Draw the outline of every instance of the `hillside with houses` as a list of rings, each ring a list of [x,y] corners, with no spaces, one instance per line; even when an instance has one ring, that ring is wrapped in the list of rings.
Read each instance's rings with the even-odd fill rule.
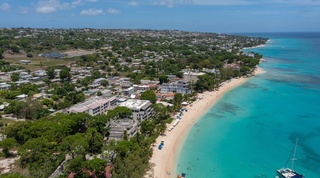
[[[97,177],[142,177],[150,169],[149,158],[152,154],[152,146],[158,136],[164,133],[168,124],[176,120],[175,116],[185,104],[190,104],[198,98],[198,93],[215,90],[232,78],[250,76],[263,56],[252,52],[244,53],[241,49],[265,44],[268,39],[257,37],[249,37],[223,34],[188,32],[173,30],[119,30],[97,29],[46,29],[24,28],[1,28],[0,33],[0,123],[1,138],[0,145],[2,150],[0,161],[0,169],[2,176],[31,177]]]

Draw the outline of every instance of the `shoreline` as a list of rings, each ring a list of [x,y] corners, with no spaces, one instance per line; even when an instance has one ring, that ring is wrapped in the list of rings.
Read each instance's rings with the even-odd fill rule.
[[[270,42],[270,39],[268,39],[265,44],[263,44],[251,47],[245,47],[240,50],[245,50],[257,48],[264,47],[268,45],[266,44]]]
[[[182,174],[176,172],[176,165],[183,145],[193,125],[217,103],[225,93],[241,85],[246,82],[248,78],[240,77],[242,78],[232,79],[229,81],[224,83],[218,90],[214,91],[207,91],[198,95],[198,99],[191,104],[185,107],[189,112],[184,111],[179,123],[174,129],[170,131],[166,130],[164,135],[158,137],[153,147],[153,154],[149,161],[153,166],[150,172],[149,170],[144,178],[161,178],[168,177],[176,178],[178,174]],[[253,73],[253,76],[266,72],[262,69],[258,65]],[[164,145],[160,151],[157,146],[160,144],[163,139]],[[173,123],[167,125],[167,129],[168,128],[172,127],[171,126],[175,121],[171,122]]]

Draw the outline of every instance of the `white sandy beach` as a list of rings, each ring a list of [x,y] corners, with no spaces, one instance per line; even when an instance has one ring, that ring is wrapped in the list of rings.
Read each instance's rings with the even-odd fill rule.
[[[182,146],[191,128],[203,114],[204,114],[222,97],[224,93],[244,83],[248,78],[239,78],[237,79],[233,79],[228,82],[225,82],[223,86],[220,87],[218,91],[206,92],[199,94],[197,98],[203,98],[197,100],[186,108],[189,112],[184,112],[181,120],[177,126],[173,130],[169,131],[167,130],[164,136],[159,136],[156,141],[155,145],[153,148],[153,155],[149,162],[154,164],[152,171],[149,171],[145,177],[164,178],[168,177],[172,177],[176,178],[178,174],[175,169],[177,159]],[[261,68],[257,67],[254,73],[256,75],[264,72]],[[159,151],[158,146],[162,140],[164,140],[164,147]],[[168,128],[175,122],[174,122],[167,126]]]

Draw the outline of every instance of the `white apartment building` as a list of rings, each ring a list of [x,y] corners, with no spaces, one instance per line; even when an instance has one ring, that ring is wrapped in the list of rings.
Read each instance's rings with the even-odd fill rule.
[[[110,128],[109,132],[110,132],[108,139],[111,140],[119,140],[123,139],[124,133],[124,131],[127,131],[127,135],[129,139],[130,138],[134,136],[139,130],[139,126],[138,123],[131,119],[122,119],[120,120],[111,120],[108,126]]]
[[[134,93],[135,90],[134,87],[130,87],[126,89],[124,89],[123,94],[128,96]]]
[[[126,101],[119,104],[119,106],[123,106],[128,108],[132,110],[132,116],[134,120],[145,120],[151,118],[154,114],[153,109],[151,106],[151,102],[147,100],[130,99]]]
[[[123,88],[128,88],[132,86],[132,83],[130,82],[130,78],[120,78],[119,81],[120,87]]]
[[[187,71],[189,72],[184,72],[183,75],[183,81],[188,83],[192,83],[195,84],[198,80],[198,76],[204,75],[206,73],[200,72],[195,72]]]
[[[98,97],[94,97],[92,98],[91,98],[82,103],[77,104],[73,106],[67,110],[67,113],[81,113],[79,112],[87,113],[93,116],[105,114],[107,113],[107,111],[115,108],[117,104],[116,97],[112,97],[107,99],[105,98]]]
[[[163,83],[161,86],[161,93],[179,93],[186,94],[191,93],[191,89],[189,89],[188,84],[187,82],[183,81],[179,80],[181,81],[178,81],[170,83]]]

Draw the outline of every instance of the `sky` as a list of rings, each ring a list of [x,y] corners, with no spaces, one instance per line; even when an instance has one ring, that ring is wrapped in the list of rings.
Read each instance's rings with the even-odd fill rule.
[[[0,0],[0,28],[11,27],[55,28],[92,28],[115,29],[156,29],[160,30],[167,29],[204,32],[226,33],[265,32],[295,32],[320,31],[320,0]]]

